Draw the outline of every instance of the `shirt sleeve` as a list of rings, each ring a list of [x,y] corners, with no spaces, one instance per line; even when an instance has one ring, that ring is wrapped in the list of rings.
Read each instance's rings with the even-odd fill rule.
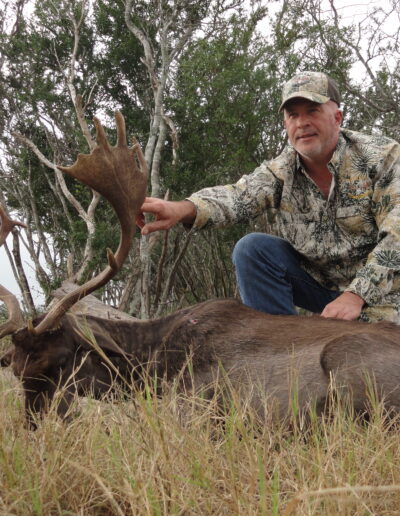
[[[280,201],[280,194],[282,190],[282,181],[274,172],[270,162],[265,161],[252,174],[243,176],[237,183],[223,186],[219,186],[203,189],[190,196],[187,200],[191,201],[196,206],[197,215],[192,228],[198,229],[212,227],[222,227],[236,223],[250,220],[258,216],[268,207],[276,207]]]
[[[399,290],[400,286],[400,175],[400,145],[392,142],[385,151],[379,166],[372,199],[372,207],[378,229],[378,239],[376,247],[371,251],[364,266],[358,271],[354,279],[346,290],[355,293],[365,300],[367,304],[372,305],[385,304],[385,298],[394,290]]]

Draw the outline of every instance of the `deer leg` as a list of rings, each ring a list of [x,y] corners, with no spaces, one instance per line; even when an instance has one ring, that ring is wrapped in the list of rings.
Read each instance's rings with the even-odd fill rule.
[[[357,413],[364,413],[369,412],[375,401],[382,401],[386,410],[392,412],[400,413],[400,361],[399,346],[388,338],[380,336],[379,334],[363,333],[357,334],[341,335],[330,341],[325,347],[321,356],[321,365],[328,376],[334,376],[336,387],[350,394],[353,407]]]

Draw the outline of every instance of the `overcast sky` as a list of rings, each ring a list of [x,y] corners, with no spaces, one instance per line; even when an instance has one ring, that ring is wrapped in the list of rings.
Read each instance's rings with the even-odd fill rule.
[[[371,8],[381,6],[390,6],[390,0],[360,0],[352,2],[348,0],[335,0],[335,5],[339,13],[343,18],[344,21],[350,24],[361,20],[367,15]],[[19,290],[13,275],[12,270],[5,252],[3,248],[0,248],[0,283],[12,292],[19,295]],[[31,286],[34,298],[40,302],[43,302],[43,297],[36,282],[32,267],[31,267],[28,254],[21,244],[22,256],[27,276]],[[386,29],[389,33],[398,29],[398,20],[394,17],[386,24]],[[329,1],[326,0],[326,9],[329,10],[330,6]],[[11,236],[7,239],[11,246]],[[264,30],[269,30],[266,25]],[[280,6],[277,3],[277,8]]]
[[[10,263],[2,246],[0,249],[0,283],[19,298],[21,297],[19,288],[13,274]],[[21,252],[25,271],[28,278],[28,281],[31,287],[31,291],[36,304],[44,303],[44,297],[39,286],[38,286],[28,253],[22,245],[21,248]],[[10,235],[7,239],[7,243],[12,247],[12,238]]]

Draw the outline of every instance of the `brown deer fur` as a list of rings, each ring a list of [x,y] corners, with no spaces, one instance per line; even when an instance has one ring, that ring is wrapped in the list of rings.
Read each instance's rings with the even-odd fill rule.
[[[259,393],[264,393],[277,403],[281,418],[287,414],[291,401],[291,369],[296,373],[296,385],[299,408],[305,410],[312,403],[320,414],[326,405],[331,378],[335,376],[335,384],[351,392],[354,409],[359,413],[368,410],[367,377],[374,380],[378,396],[383,398],[386,409],[400,411],[400,328],[390,323],[373,324],[325,319],[320,317],[272,316],[253,310],[232,299],[205,302],[153,321],[108,320],[89,316],[64,315],[59,328],[36,336],[23,329],[12,336],[15,347],[11,360],[12,371],[24,382],[27,415],[45,411],[58,385],[66,387],[63,398],[58,408],[59,414],[65,416],[72,394],[86,395],[90,391],[97,399],[109,392],[115,382],[123,387],[125,383],[140,384],[144,371],[171,380],[178,376],[190,358],[192,374],[186,372],[180,380],[182,388],[196,389],[208,386],[223,371],[228,377],[234,389],[251,395],[254,408],[261,411],[264,406]],[[119,374],[111,366],[92,346],[84,335],[85,329],[90,328],[97,343]]]

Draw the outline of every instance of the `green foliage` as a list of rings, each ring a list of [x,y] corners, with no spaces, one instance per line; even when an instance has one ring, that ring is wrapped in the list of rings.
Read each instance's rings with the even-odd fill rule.
[[[186,52],[178,71],[176,85],[176,98],[170,103],[180,130],[180,140],[179,163],[167,186],[185,195],[204,186],[236,181],[242,174],[250,172],[264,159],[277,151],[277,134],[281,132],[281,125],[277,115],[279,96],[275,77],[269,73],[269,63],[273,50],[254,33],[254,27],[241,18],[233,17],[229,21],[230,30],[216,35],[213,39],[196,41]],[[265,131],[268,125],[272,131]]]
[[[121,109],[126,119],[128,133],[134,134],[143,145],[147,137],[149,115],[152,105],[151,93],[148,82],[146,70],[141,60],[143,53],[140,43],[125,27],[123,3],[112,0],[100,0],[94,7],[94,21],[99,41],[97,72],[98,85],[101,96],[106,100],[107,110]]]

